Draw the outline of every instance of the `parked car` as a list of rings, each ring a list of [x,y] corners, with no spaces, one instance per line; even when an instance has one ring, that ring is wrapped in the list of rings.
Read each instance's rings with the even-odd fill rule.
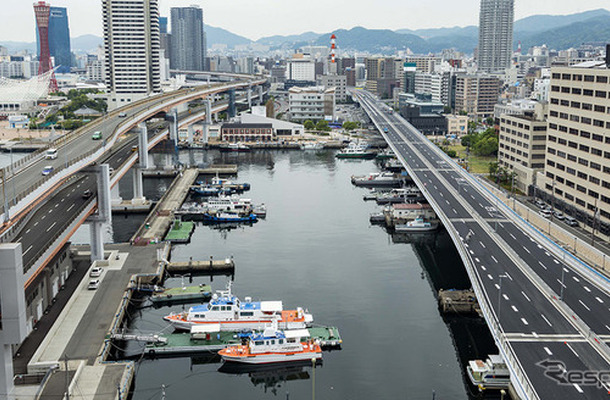
[[[121,118],[122,118],[126,117],[126,113],[124,112],[120,112],[122,113],[119,113],[118,117]]]
[[[102,135],[101,131],[95,131],[92,136],[92,139],[95,140],[100,140],[102,139]]]
[[[90,190],[88,189],[83,192],[82,197],[85,199],[89,199],[91,196],[92,198],[93,192]]]
[[[572,217],[570,216],[565,216],[564,222],[570,226],[576,227],[579,226],[578,221]]]
[[[540,199],[536,199],[534,203],[535,203],[536,206],[542,209],[543,209],[547,206],[546,203],[545,203],[541,200]]]
[[[43,176],[47,176],[51,174],[52,173],[54,169],[53,166],[45,166],[42,170],[42,174]]]
[[[88,290],[95,290],[99,287],[100,281],[99,279],[94,279],[96,280],[90,280],[89,284],[88,285]]]
[[[91,269],[89,276],[92,277],[100,277],[103,271],[104,270],[100,267],[95,267]]]
[[[553,214],[554,217],[559,220],[564,220],[565,216],[562,212],[558,211],[554,211]]]
[[[550,218],[552,214],[550,210],[544,209],[542,210],[540,210],[539,213],[542,217],[546,218]]]

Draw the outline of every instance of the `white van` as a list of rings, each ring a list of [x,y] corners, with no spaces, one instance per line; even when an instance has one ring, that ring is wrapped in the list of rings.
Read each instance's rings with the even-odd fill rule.
[[[45,159],[57,159],[58,155],[58,150],[54,148],[52,148],[47,150],[45,155]]]

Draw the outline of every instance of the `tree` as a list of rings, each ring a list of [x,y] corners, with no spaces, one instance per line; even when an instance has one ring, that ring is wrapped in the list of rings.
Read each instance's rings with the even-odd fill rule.
[[[498,172],[498,169],[499,165],[497,161],[492,161],[494,162],[490,162],[488,166],[489,175],[490,179],[496,176]]]
[[[474,154],[481,156],[490,156],[498,152],[498,139],[494,136],[487,136],[482,139],[477,141],[473,147],[472,146]]]
[[[356,122],[355,122],[348,121],[344,122],[342,127],[347,131],[352,131],[358,128],[359,124]]]
[[[319,120],[316,124],[315,128],[319,131],[330,131],[331,129],[328,125],[328,121],[324,120]]]
[[[310,120],[306,120],[303,124],[305,129],[307,130],[311,130],[315,129],[316,126],[313,121]]]

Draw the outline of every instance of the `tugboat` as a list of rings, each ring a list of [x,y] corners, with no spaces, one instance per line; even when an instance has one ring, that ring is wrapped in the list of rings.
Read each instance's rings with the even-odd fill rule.
[[[221,350],[218,353],[225,362],[232,362],[248,364],[264,364],[301,361],[322,359],[322,350],[319,344],[311,340],[301,342],[299,338],[300,334],[292,335],[289,331],[283,332],[279,331],[274,327],[269,327],[264,330],[262,334],[252,334],[244,345],[231,346]]]
[[[282,301],[252,301],[251,297],[246,297],[242,303],[236,296],[232,295],[230,281],[225,291],[219,291],[212,296],[212,300],[208,303],[191,307],[188,312],[173,313],[162,318],[173,325],[175,329],[189,331],[192,326],[216,324],[220,324],[220,331],[261,330],[276,321],[280,329],[304,329],[313,323],[313,316],[299,307],[295,310],[283,310]]]
[[[481,390],[492,389],[507,389],[510,383],[510,374],[507,366],[503,359],[500,355],[489,355],[486,361],[478,360],[469,361],[469,365],[467,367],[467,374],[472,384]]]
[[[395,232],[399,233],[416,232],[424,232],[433,231],[438,228],[438,222],[429,222],[424,220],[423,217],[417,217],[415,220],[407,222],[406,224],[395,225]]]

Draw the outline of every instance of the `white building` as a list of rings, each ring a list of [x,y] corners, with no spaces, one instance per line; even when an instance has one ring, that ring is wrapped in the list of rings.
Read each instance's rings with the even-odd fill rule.
[[[160,76],[160,41],[158,0],[102,0],[106,70],[106,84],[109,96],[109,109],[113,109],[147,96],[161,91]]]
[[[90,81],[101,82],[105,82],[105,64],[104,60],[95,60],[86,65],[86,79]]]
[[[299,81],[304,81],[315,82],[315,63],[308,59],[293,59],[287,62],[286,73],[286,79],[290,80]]]
[[[310,120],[314,121],[326,119],[327,120],[334,120],[335,97],[334,88],[330,89],[325,89],[322,87],[310,87],[306,88],[292,87],[289,91],[289,111],[290,119],[298,121]]]
[[[347,77],[344,75],[323,75],[320,79],[320,83],[326,89],[335,88],[335,101],[342,102],[346,101],[347,95]]]

